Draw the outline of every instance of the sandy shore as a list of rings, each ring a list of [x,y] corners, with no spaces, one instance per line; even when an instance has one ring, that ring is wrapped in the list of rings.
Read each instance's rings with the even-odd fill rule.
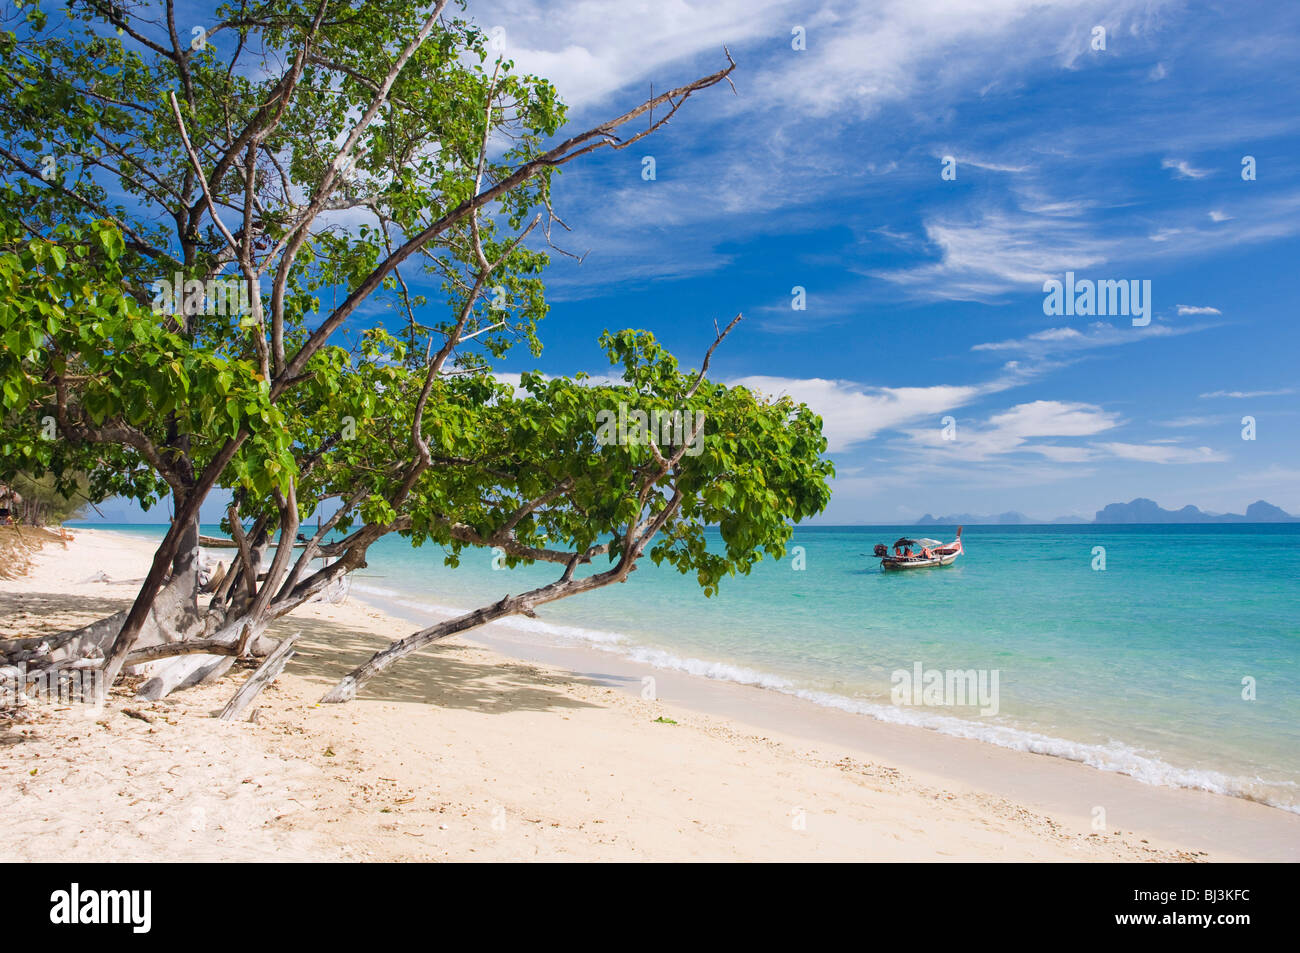
[[[221,723],[212,718],[252,668],[238,665],[218,682],[148,705],[116,691],[103,707],[34,705],[24,721],[0,720],[0,860],[955,860],[1132,861],[1284,859],[1300,858],[1300,816],[1211,794],[1152,787],[1075,764],[857,718],[851,723],[756,689],[662,675],[657,702],[639,698],[639,677],[611,660],[534,655],[530,661],[458,639],[405,661],[347,706],[317,706],[324,689],[377,647],[412,630],[411,623],[353,599],[339,605],[315,604],[285,621],[279,632],[302,631],[299,654],[257,704],[257,722]],[[128,605],[151,553],[147,539],[80,528],[71,547],[45,546],[26,578],[0,582],[0,637],[26,636],[82,624]],[[1106,807],[1109,830],[1093,831],[1091,804]]]

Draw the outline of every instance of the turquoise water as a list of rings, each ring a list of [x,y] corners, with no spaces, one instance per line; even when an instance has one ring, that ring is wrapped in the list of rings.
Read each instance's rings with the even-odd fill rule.
[[[805,568],[797,569],[793,551],[781,563],[765,562],[750,576],[726,580],[715,598],[704,599],[693,580],[645,561],[626,583],[541,608],[538,620],[516,619],[509,624],[539,640],[584,643],[656,666],[763,686],[876,718],[925,725],[952,734],[1063,756],[1158,783],[1220,791],[1300,812],[1300,587],[1296,565],[1300,524],[1157,526],[971,526],[965,532],[966,553],[952,567],[884,574],[869,555],[873,544],[919,533],[915,527],[808,528],[795,532]],[[368,569],[355,575],[353,593],[439,614],[476,606],[548,581],[559,574],[555,566],[494,570],[490,553],[468,553],[455,571],[442,565],[440,548],[411,549],[404,540],[389,537],[370,549]],[[978,704],[893,705],[893,672],[912,672],[919,662],[923,669],[997,671],[997,714]],[[952,529],[931,527],[920,534],[948,540]],[[1105,548],[1105,571],[1094,570],[1097,546]],[[1255,700],[1243,700],[1244,678],[1253,680]]]

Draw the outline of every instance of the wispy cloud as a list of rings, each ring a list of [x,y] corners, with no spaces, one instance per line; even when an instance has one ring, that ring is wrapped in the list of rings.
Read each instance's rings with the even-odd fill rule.
[[[1161,168],[1174,170],[1177,178],[1192,179],[1199,179],[1207,177],[1211,173],[1207,170],[1194,168],[1188,161],[1183,159],[1165,158],[1161,164]]]
[[[1296,393],[1295,388],[1283,388],[1283,389],[1249,391],[1230,391],[1222,390],[1199,394],[1200,399],[1230,398],[1235,399],[1249,399],[1266,397],[1290,395]]]
[[[1174,428],[1188,428],[1217,426],[1235,419],[1229,416],[1220,415],[1212,416],[1203,416],[1189,415],[1156,422],[1159,426]]]
[[[553,82],[564,101],[578,113],[600,104],[625,87],[640,85],[648,92],[648,82],[667,66],[710,53],[721,64],[724,44],[735,48],[770,33],[775,21],[790,0],[686,0],[666,4],[655,0],[621,0],[617,3],[538,3],[527,0],[485,0],[470,7],[475,20],[485,28],[502,27],[506,54],[520,71],[545,76]]]
[[[1146,463],[1165,464],[1178,464],[1224,462],[1230,458],[1226,454],[1208,447],[1181,447],[1165,444],[1141,444],[1110,442],[1094,445],[1099,449],[1121,459]]]
[[[939,426],[904,430],[906,441],[895,445],[898,450],[912,450],[920,461],[935,464],[943,463],[986,464],[1003,457],[1039,456],[1055,464],[1096,464],[1108,459],[1168,465],[1227,461],[1228,455],[1211,448],[1184,446],[1180,440],[1167,438],[1140,442],[1081,440],[1124,427],[1120,414],[1092,404],[1047,400],[1039,400],[1016,405],[982,421],[960,425],[951,439]],[[1072,438],[1083,442],[1068,443]]]
[[[900,269],[881,269],[873,274],[907,288],[917,297],[964,300],[983,300],[1016,289],[1038,288],[1047,277],[1069,270],[1085,269],[1105,261],[1113,252],[1111,241],[1096,237],[1085,224],[1053,216],[992,212],[967,221],[936,220],[926,224],[927,237],[938,253],[938,261]]]
[[[1220,309],[1209,306],[1193,306],[1180,304],[1176,306],[1178,316],[1197,315],[1219,315],[1222,313]]]
[[[978,398],[1005,390],[1022,382],[1022,378],[1012,371],[985,382],[971,385],[940,385],[909,387],[871,387],[853,381],[755,376],[742,377],[728,382],[771,396],[787,395],[806,404],[823,419],[829,452],[835,453],[865,442],[883,431],[896,429],[926,418],[934,418],[937,426],[939,416],[970,403]]]
[[[1016,405],[979,423],[961,424],[951,436],[942,427],[906,430],[911,447],[929,452],[922,458],[933,460],[948,458],[974,462],[1012,453],[1033,453],[1059,463],[1083,462],[1094,456],[1087,448],[1052,443],[1030,442],[1042,438],[1067,438],[1093,436],[1121,425],[1118,415],[1091,404],[1045,400],[1038,400]]]
[[[1009,162],[977,157],[959,150],[948,148],[932,150],[933,157],[941,160],[948,157],[952,157],[958,170],[966,166],[992,171],[1010,173],[1019,173],[1027,171],[1032,166],[1022,163],[1014,164]]]
[[[873,275],[902,286],[918,299],[990,301],[1011,292],[1041,288],[1042,281],[1071,269],[1077,273],[1118,263],[1128,272],[1145,264],[1222,252],[1225,248],[1280,240],[1300,233],[1300,190],[1249,201],[1249,215],[1208,226],[1201,211],[1177,210],[1164,213],[1172,220],[1153,230],[1143,223],[1097,216],[1067,216],[1043,213],[1042,208],[1052,206],[1037,198],[1030,202],[1022,195],[1014,208],[970,210],[962,214],[943,213],[926,222],[926,233],[937,259],[906,267],[872,270]]]
[[[1075,352],[1135,343],[1150,339],[1180,336],[1206,329],[1209,325],[1185,325],[1179,326],[1155,323],[1139,328],[1112,325],[1104,322],[1094,322],[1081,330],[1071,327],[1056,327],[1033,333],[1024,337],[974,345],[972,351],[999,352],[1015,352],[1038,358],[1045,358]]]

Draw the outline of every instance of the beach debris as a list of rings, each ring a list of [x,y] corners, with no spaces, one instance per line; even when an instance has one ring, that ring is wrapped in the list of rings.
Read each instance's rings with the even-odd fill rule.
[[[664,716],[660,716],[653,720],[652,723],[661,724],[677,725],[679,723],[674,720]]]
[[[82,581],[82,584],[99,583],[111,583],[112,581],[105,571],[101,569],[86,579]]]
[[[135,709],[122,709],[122,714],[131,718],[142,721],[148,724],[153,724],[154,719],[150,716],[139,710]]]

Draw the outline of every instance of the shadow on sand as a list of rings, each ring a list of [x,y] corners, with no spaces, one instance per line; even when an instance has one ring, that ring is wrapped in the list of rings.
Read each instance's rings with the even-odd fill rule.
[[[371,681],[358,696],[363,699],[427,704],[486,712],[541,711],[598,707],[569,696],[561,687],[547,688],[552,679],[529,664],[511,661],[491,665],[467,657],[475,650],[456,644],[438,644],[397,662],[388,671]],[[384,637],[359,633],[346,626],[324,619],[296,619],[290,615],[272,627],[270,635],[283,636],[299,630],[304,633],[286,670],[320,687],[320,694],[379,649],[390,643]],[[130,599],[76,596],[75,601],[65,593],[0,593],[0,637],[43,635],[81,625],[129,607]],[[416,626],[404,622],[388,638],[403,638]],[[580,677],[569,680],[595,686],[600,682]],[[64,621],[73,615],[79,620],[69,625]],[[21,612],[29,613],[23,619],[14,619]]]
[[[84,625],[130,607],[130,601],[114,597],[71,596],[67,593],[33,592],[0,592],[0,638],[21,638],[47,635]],[[22,619],[17,618],[20,613],[28,613]]]
[[[562,684],[572,682],[596,686],[601,683],[586,678],[566,677],[562,683],[529,664],[508,660],[496,665],[471,658],[476,649],[461,644],[436,644],[401,660],[367,684],[357,697],[376,701],[409,702],[493,713],[589,708],[599,707],[567,695]],[[329,620],[312,620],[309,626],[296,626],[292,616],[273,627],[272,635],[286,635],[301,628],[303,635],[287,671],[319,686],[321,694],[378,650],[390,643],[383,638],[358,632]],[[403,628],[392,633],[391,639],[406,637],[416,627],[403,623]]]

